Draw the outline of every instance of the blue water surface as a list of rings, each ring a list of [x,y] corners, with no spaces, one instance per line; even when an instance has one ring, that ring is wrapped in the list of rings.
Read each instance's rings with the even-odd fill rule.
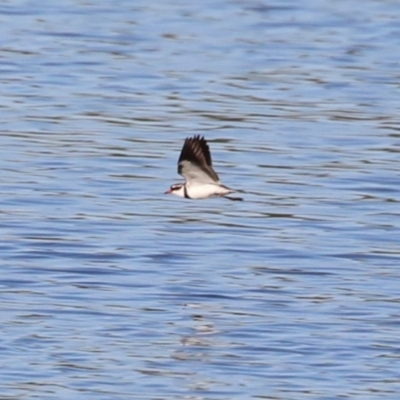
[[[394,1],[262,0],[224,0],[195,2],[62,0],[55,2],[0,2],[0,149],[0,230],[1,234],[0,323],[0,399],[193,400],[271,399],[276,400],[399,399],[400,393],[400,249],[400,122],[399,81],[400,59],[398,48],[400,3]],[[162,194],[172,184],[180,180],[175,167],[185,137],[204,134],[211,148],[215,168],[224,184],[245,191],[243,203],[217,199],[190,201]]]

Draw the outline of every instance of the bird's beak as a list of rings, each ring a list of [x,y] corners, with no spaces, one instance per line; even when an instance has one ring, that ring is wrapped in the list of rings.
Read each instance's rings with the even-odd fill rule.
[[[163,193],[165,194],[169,194],[173,192],[171,191],[173,190],[169,189],[168,190]]]

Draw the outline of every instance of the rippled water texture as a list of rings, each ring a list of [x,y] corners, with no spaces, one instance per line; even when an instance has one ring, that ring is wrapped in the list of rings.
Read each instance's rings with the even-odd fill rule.
[[[119,399],[295,400],[304,399],[399,399],[400,393],[400,249],[400,203],[399,1],[268,0],[166,1],[104,1],[61,0],[53,2],[4,1],[0,3],[1,218],[0,339],[1,358],[0,399]],[[216,170],[226,185],[246,191],[243,203],[220,199],[189,201],[162,194],[173,183],[180,181],[175,165],[185,136],[204,135],[210,143]]]

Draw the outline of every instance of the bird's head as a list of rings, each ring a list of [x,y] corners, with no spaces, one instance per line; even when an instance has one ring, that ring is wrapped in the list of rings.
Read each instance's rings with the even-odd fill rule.
[[[172,184],[171,187],[164,193],[167,194],[173,194],[181,197],[185,197],[184,188],[184,184],[182,183]]]

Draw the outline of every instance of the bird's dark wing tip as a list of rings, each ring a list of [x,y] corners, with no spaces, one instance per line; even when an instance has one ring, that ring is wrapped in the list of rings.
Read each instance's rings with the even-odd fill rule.
[[[186,138],[179,158],[178,163],[185,160],[190,161],[197,163],[201,165],[204,164],[211,167],[212,163],[209,147],[206,140],[204,136],[198,135],[193,135],[195,136]]]

